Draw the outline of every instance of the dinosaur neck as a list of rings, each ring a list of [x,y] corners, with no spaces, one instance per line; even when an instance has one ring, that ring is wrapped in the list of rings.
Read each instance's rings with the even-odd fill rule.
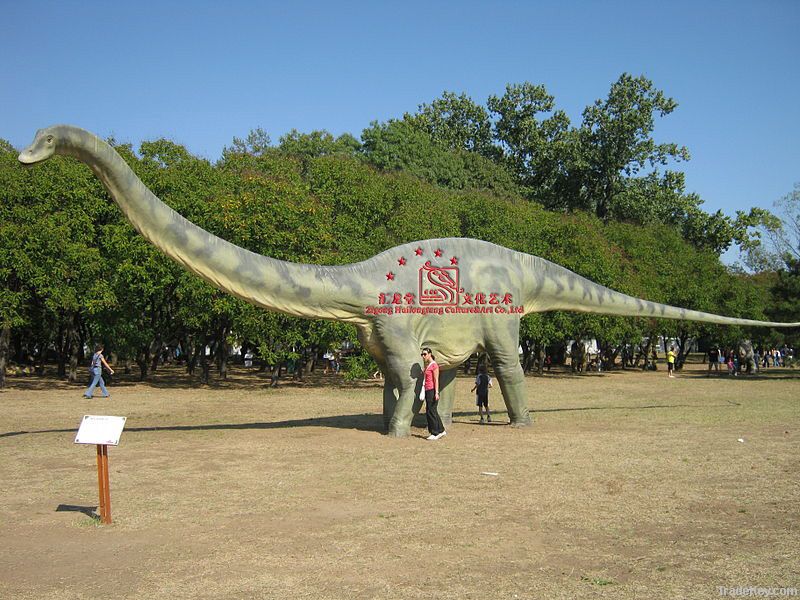
[[[329,267],[285,262],[253,253],[213,235],[192,223],[167,206],[148,189],[113,148],[89,132],[67,126],[61,133],[58,153],[72,156],[87,164],[102,182],[135,229],[171,258],[215,286],[258,306],[300,317],[354,320],[362,309],[353,297],[351,302],[337,283],[346,267]]]

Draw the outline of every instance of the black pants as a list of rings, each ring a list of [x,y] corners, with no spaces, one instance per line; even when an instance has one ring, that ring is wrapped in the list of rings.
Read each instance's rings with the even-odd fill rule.
[[[426,413],[427,425],[429,431],[431,435],[438,435],[445,430],[439,415],[438,412],[438,400],[435,399],[435,390],[431,389],[432,390],[425,390]]]

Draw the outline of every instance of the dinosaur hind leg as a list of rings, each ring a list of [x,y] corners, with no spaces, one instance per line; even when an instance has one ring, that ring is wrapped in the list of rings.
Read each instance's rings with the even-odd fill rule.
[[[452,422],[452,412],[454,404],[455,394],[455,380],[458,369],[452,369],[445,371],[440,371],[439,379],[440,397],[438,405],[438,413],[444,425],[449,426]]]
[[[524,372],[520,364],[518,351],[519,341],[519,319],[509,319],[507,327],[499,327],[493,331],[486,341],[486,348],[491,357],[493,366],[509,416],[512,426],[527,426],[532,422],[526,400]]]

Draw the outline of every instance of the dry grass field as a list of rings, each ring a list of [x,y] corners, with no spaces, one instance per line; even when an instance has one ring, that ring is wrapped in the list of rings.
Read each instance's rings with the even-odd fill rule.
[[[665,371],[531,377],[527,379],[536,424],[526,429],[509,428],[497,386],[489,396],[496,422],[483,426],[477,423],[469,378],[458,378],[456,412],[447,437],[437,442],[425,441],[424,419],[418,417],[410,439],[392,439],[382,434],[380,383],[348,384],[333,376],[273,389],[239,369],[225,385],[193,386],[176,375],[164,383],[118,382],[110,400],[81,398],[81,388],[47,379],[14,377],[0,394],[0,466],[0,597],[42,599],[283,598],[380,599],[449,598],[720,598],[719,587],[800,588],[800,371],[773,369],[755,378],[704,377],[700,364],[668,380]],[[84,413],[128,416],[120,446],[109,448],[113,525],[100,527],[90,513],[98,505],[94,447],[72,444],[78,424]]]

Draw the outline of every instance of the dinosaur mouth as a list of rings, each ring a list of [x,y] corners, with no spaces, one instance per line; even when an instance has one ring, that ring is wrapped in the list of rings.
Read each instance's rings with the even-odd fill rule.
[[[26,149],[18,155],[18,160],[23,166],[29,167],[41,162],[47,158],[46,156],[37,155],[32,149]]]

